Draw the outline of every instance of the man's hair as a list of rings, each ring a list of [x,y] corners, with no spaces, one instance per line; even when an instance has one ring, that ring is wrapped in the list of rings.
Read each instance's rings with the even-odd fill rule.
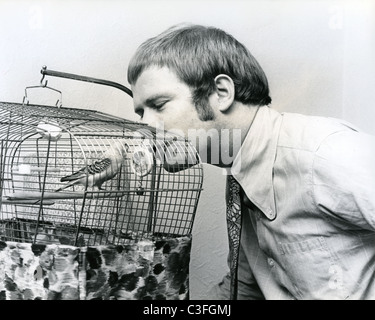
[[[235,100],[245,104],[260,105],[267,105],[271,103],[267,78],[262,68],[246,47],[229,34],[218,28],[198,25],[184,24],[174,26],[155,37],[149,39],[140,45],[129,63],[128,72],[128,82],[133,85],[145,69],[152,66],[167,67],[176,73],[179,78],[191,88],[193,101],[202,120],[209,120],[213,118],[212,112],[208,106],[208,97],[215,91],[215,77],[220,74],[226,74],[233,80],[235,88]]]

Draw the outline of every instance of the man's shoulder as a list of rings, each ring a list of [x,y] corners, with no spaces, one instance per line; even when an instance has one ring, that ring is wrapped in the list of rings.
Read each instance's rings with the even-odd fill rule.
[[[306,150],[315,150],[321,143],[325,139],[329,136],[337,132],[344,131],[351,131],[355,132],[359,130],[348,122],[338,118],[309,115],[305,115],[296,113],[290,113],[286,112],[282,114],[283,119],[280,131],[278,145],[282,147],[296,148]]]

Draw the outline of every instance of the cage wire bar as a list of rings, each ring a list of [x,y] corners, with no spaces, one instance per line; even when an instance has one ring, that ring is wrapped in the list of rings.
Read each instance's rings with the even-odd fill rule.
[[[130,241],[151,238],[179,237],[191,234],[193,223],[203,183],[203,169],[195,149],[186,139],[168,132],[157,132],[155,128],[139,123],[94,110],[19,103],[0,102],[0,139],[1,143],[0,160],[0,240],[44,244],[58,243],[79,246],[109,244],[125,244]],[[77,184],[60,179],[77,172],[83,173]]]

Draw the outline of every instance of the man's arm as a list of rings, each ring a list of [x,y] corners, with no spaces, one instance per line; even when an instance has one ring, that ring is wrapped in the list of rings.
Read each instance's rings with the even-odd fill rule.
[[[375,137],[361,133],[350,131],[342,131],[331,135],[325,139],[317,151],[315,156],[312,175],[314,201],[319,208],[331,218],[339,222],[347,223],[347,227],[351,229],[355,227],[362,229],[375,230]]]

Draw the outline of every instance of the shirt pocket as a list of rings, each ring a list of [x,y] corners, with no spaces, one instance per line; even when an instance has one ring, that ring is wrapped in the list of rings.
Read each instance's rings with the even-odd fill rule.
[[[287,243],[283,243],[279,242],[278,248],[280,256],[280,277],[285,286],[291,290],[295,294],[298,299],[318,300],[321,299],[329,300],[338,299],[348,299],[347,291],[344,287],[343,280],[343,270],[339,262],[331,253],[327,245],[324,237],[314,237],[302,241]]]

